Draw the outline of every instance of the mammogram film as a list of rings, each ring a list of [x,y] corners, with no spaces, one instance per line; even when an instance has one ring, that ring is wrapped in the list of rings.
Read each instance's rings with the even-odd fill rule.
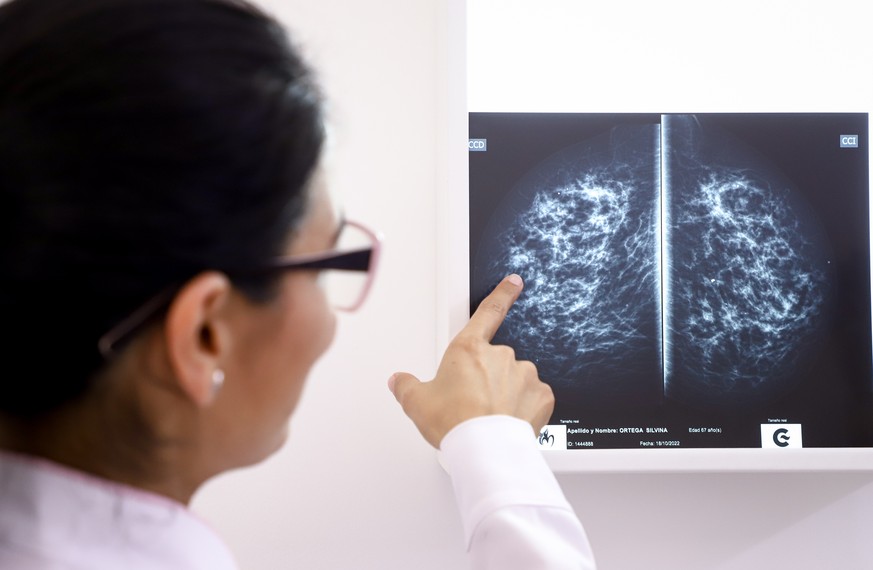
[[[541,377],[554,387],[557,403],[552,423],[584,420],[613,425],[656,425],[673,434],[682,433],[682,446],[758,447],[760,424],[771,420],[804,423],[804,439],[811,446],[869,445],[873,441],[868,206],[867,116],[863,114],[479,114],[470,115],[470,137],[488,140],[485,152],[470,152],[471,260],[471,311],[501,277],[513,271],[525,277],[525,289],[494,341],[511,345],[520,357],[536,362]],[[706,439],[688,432],[692,425],[718,426]],[[635,446],[635,438],[613,438],[612,447]],[[864,143],[856,147],[839,144],[848,133]]]

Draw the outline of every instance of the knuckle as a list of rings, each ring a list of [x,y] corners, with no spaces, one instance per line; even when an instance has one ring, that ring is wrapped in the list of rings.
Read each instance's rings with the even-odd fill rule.
[[[525,377],[529,377],[535,379],[539,379],[537,366],[533,362],[526,360],[522,361],[519,361],[519,366],[521,370]]]
[[[541,382],[541,390],[545,399],[553,404],[555,400],[554,392],[551,386],[547,383]]]
[[[514,349],[506,345],[494,345],[494,349],[499,356],[504,359],[514,361],[516,360],[516,354]]]
[[[549,388],[544,392],[543,399],[543,404],[550,416],[554,408],[556,402],[553,391]]]
[[[450,343],[451,348],[454,350],[461,351],[467,353],[475,353],[479,351],[481,343],[477,338],[466,335],[457,335]]]
[[[503,318],[507,311],[507,306],[503,303],[496,299],[489,298],[482,302],[481,306],[480,306],[483,312],[493,314]]]

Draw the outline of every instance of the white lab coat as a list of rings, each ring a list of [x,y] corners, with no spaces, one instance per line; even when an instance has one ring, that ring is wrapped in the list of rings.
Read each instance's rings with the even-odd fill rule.
[[[237,566],[227,546],[206,523],[182,504],[159,495],[111,482],[45,460],[0,451],[0,570],[237,570]],[[595,568],[586,535],[535,445],[529,424],[502,415],[470,420],[456,427],[441,444],[441,460],[452,476],[468,548],[474,569],[514,570],[589,569]]]
[[[507,416],[486,416],[462,423],[447,434],[441,443],[440,460],[451,476],[473,570],[594,570],[595,562],[588,540],[581,524],[565,497],[536,444],[536,438],[529,423]]]
[[[0,569],[5,570],[236,570],[236,565],[228,549],[215,532],[182,504],[162,496],[105,480],[41,459],[0,452]]]

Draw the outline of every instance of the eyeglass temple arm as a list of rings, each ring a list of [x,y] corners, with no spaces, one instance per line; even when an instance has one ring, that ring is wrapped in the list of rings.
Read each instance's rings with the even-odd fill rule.
[[[326,269],[341,270],[365,272],[369,270],[373,252],[372,248],[352,251],[337,255],[336,254],[326,258],[316,258],[311,260],[291,259],[284,261],[280,259],[270,268],[276,270],[299,269]]]

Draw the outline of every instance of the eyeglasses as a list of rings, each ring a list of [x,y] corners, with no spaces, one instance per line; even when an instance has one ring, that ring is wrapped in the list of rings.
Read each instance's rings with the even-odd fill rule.
[[[371,290],[379,260],[382,240],[381,236],[360,223],[343,219],[336,234],[334,247],[328,251],[320,253],[280,257],[268,266],[240,272],[229,271],[229,275],[262,275],[277,272],[296,270],[320,271],[319,282],[330,305],[340,311],[353,312],[360,308]],[[127,338],[159,311],[169,304],[177,291],[171,288],[153,298],[98,339],[98,350],[105,359],[111,357],[119,343]]]
[[[364,302],[372,286],[381,250],[381,240],[380,236],[360,223],[345,219],[341,224],[336,237],[336,244],[332,250],[324,253],[281,257],[265,270],[272,271],[299,270],[321,270],[320,282],[329,304],[335,309],[349,312],[357,310]]]

